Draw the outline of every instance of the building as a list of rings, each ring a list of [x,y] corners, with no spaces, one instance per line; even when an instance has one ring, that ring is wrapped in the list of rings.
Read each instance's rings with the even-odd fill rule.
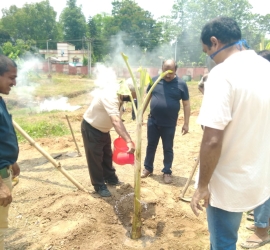
[[[69,43],[60,42],[58,43],[57,44],[57,50],[39,50],[39,54],[44,55],[45,60],[46,59],[50,58],[51,63],[65,64],[69,64],[71,66],[83,66],[83,58],[87,56],[84,50],[75,50],[75,46],[74,45]]]

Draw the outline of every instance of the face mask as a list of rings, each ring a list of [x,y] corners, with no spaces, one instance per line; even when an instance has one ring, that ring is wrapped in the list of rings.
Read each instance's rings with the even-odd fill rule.
[[[208,68],[208,72],[210,72],[212,68],[214,68],[216,65],[215,61],[213,59],[212,60],[210,56],[207,56],[206,59],[206,67]]]
[[[123,96],[122,99],[122,101],[131,102],[130,96]]]
[[[238,45],[240,51],[241,50],[242,50],[243,45],[248,49],[250,48],[245,39],[241,40],[240,40],[226,45],[217,51],[210,55],[211,60],[212,59],[220,52],[225,49],[234,45]]]

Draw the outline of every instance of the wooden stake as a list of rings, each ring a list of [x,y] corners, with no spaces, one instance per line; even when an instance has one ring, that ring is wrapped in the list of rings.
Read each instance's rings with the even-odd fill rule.
[[[66,116],[66,117],[69,127],[71,131],[72,136],[78,152],[79,157],[80,155],[81,157],[81,154],[78,146],[74,135],[73,130],[69,121],[69,119],[67,115]]]
[[[192,199],[188,198],[185,198],[184,196],[189,186],[193,176],[196,170],[200,160],[200,153],[197,157],[196,161],[193,167],[189,177],[187,181],[181,194],[180,199],[184,200],[185,201],[189,201]]]
[[[13,125],[17,130],[19,132],[29,141],[31,146],[33,146],[46,158],[67,178],[70,181],[80,190],[85,191],[83,192],[88,192],[84,187],[71,176],[69,174],[61,165],[59,161],[59,163],[56,162],[54,158],[41,148],[26,132],[13,120]]]

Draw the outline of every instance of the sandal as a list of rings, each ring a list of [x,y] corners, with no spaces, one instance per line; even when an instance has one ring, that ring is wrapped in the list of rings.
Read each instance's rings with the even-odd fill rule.
[[[256,227],[253,223],[252,225],[246,226],[246,230],[247,229],[251,231],[255,231]]]
[[[268,243],[270,243],[270,238],[266,239],[268,240],[262,241],[250,240],[246,240],[246,242],[240,244],[242,248],[249,249],[255,249],[260,247]]]

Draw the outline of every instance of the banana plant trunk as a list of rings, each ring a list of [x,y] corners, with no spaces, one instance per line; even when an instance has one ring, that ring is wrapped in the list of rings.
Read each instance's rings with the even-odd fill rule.
[[[139,239],[142,235],[141,228],[142,230],[141,213],[141,153],[142,128],[143,118],[143,114],[153,89],[164,76],[169,73],[172,73],[172,71],[168,71],[161,73],[157,80],[153,83],[151,78],[145,69],[140,68],[138,71],[140,72],[140,85],[138,86],[133,73],[130,66],[128,62],[128,58],[123,52],[122,55],[134,84],[135,89],[137,98],[137,110],[133,98],[131,98],[132,103],[133,107],[136,117],[137,128],[136,129],[136,146],[135,150],[134,183],[134,211],[132,224],[131,239]],[[145,88],[150,82],[151,87],[147,94],[145,98],[144,97],[145,92]],[[132,97],[130,92],[126,94],[128,94]]]
[[[141,230],[142,226],[141,217],[141,201],[140,203],[141,197],[141,192],[140,194],[141,186],[141,144],[142,126],[143,118],[142,109],[139,108],[136,120],[137,120],[136,139],[135,161],[134,178],[134,213],[133,217],[132,226],[131,238],[134,239],[139,239],[141,236]]]

